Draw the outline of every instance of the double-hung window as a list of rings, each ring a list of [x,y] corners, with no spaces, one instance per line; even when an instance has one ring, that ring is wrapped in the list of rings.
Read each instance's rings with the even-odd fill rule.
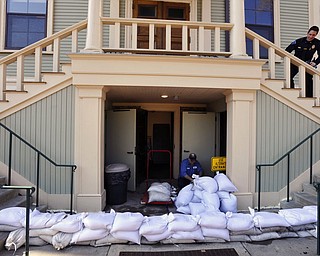
[[[247,27],[272,42],[274,42],[274,14],[273,12],[274,8],[273,4],[273,0],[245,0],[245,22]],[[247,40],[247,53],[252,56],[252,41]],[[268,54],[265,48],[260,47],[260,57],[267,58]]]
[[[47,31],[47,0],[7,0],[6,11],[6,22],[5,45],[5,49],[20,49],[37,41],[46,37]]]

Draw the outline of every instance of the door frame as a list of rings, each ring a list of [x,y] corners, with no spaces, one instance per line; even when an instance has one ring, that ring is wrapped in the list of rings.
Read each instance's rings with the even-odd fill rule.
[[[164,2],[185,3],[189,3],[190,7],[190,13],[189,17],[190,21],[197,21],[197,1],[199,0],[147,0],[150,1],[160,1]],[[133,4],[133,0],[125,0],[125,18],[133,18],[133,8],[132,10]],[[125,48],[131,48],[131,28],[126,26],[125,31]],[[191,40],[190,49],[195,49],[195,48],[197,44],[197,37],[196,33],[190,33]]]

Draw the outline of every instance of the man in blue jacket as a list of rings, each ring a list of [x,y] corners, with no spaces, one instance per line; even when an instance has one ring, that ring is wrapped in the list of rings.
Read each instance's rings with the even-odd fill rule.
[[[188,158],[184,159],[181,163],[179,176],[178,181],[178,185],[180,190],[181,189],[185,186],[193,182],[192,174],[193,176],[193,174],[201,176],[203,172],[203,170],[200,163],[197,161],[197,157],[195,153],[191,153]]]

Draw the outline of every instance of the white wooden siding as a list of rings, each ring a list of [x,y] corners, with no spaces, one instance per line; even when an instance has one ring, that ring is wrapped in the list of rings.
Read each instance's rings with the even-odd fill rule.
[[[223,23],[226,22],[225,14],[226,10],[226,5],[225,0],[214,0],[212,1],[211,2],[211,22]],[[222,31],[220,33],[221,43],[220,41],[221,47],[221,51],[227,51],[226,46],[226,33],[228,32]],[[214,31],[212,31],[212,35],[211,36],[212,40],[211,45],[212,50],[214,50],[214,43],[215,45],[214,38]]]
[[[8,117],[0,121],[58,164],[74,164],[74,87],[70,86]],[[64,194],[70,192],[70,168],[56,168],[42,158],[41,157],[40,174],[40,187],[48,193],[57,194]],[[13,169],[36,185],[36,154],[15,138],[13,150],[14,154],[12,165]],[[7,132],[0,128],[0,160],[8,165],[8,147],[9,137]]]
[[[320,125],[309,119],[292,109],[270,96],[260,91],[257,94],[257,164],[268,163],[273,163],[277,160],[314,131],[320,127]],[[287,159],[285,159],[273,168],[262,167],[262,191],[278,191],[286,185],[287,177]],[[292,180],[309,168],[309,143],[307,143],[291,154],[290,169],[290,180]],[[317,134],[313,141],[314,146],[313,151],[313,162],[320,160],[320,134]]]

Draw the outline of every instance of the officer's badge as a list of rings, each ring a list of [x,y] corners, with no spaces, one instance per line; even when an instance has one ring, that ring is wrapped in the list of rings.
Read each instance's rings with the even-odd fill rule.
[[[315,45],[311,45],[313,46],[310,48],[315,49]]]

